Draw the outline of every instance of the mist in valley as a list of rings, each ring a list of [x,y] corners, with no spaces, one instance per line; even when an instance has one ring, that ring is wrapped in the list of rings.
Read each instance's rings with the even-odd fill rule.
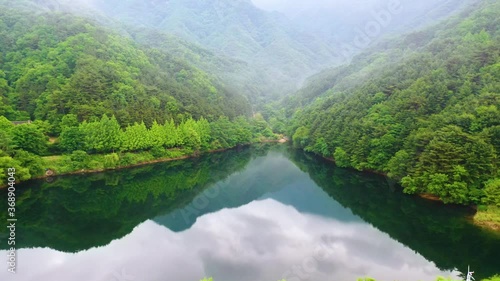
[[[48,10],[66,11],[78,15],[93,18],[102,24],[110,27],[146,46],[163,49],[190,62],[200,68],[219,77],[229,87],[248,97],[251,103],[259,107],[266,103],[294,93],[304,84],[305,79],[325,69],[348,63],[357,54],[390,36],[423,28],[457,11],[472,0],[425,1],[391,0],[348,1],[344,0],[329,1],[243,0],[234,1],[224,0],[208,1],[180,0],[156,1],[80,0],[76,1],[58,0],[20,1],[15,3],[3,0],[13,6],[28,2],[39,11]]]

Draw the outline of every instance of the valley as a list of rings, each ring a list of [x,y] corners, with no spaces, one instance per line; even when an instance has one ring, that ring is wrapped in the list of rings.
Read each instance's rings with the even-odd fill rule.
[[[247,280],[303,280],[312,277],[322,280],[354,280],[366,275],[379,279],[409,278],[416,281],[445,275],[454,280],[462,277],[469,264],[478,269],[478,279],[496,278],[500,208],[500,2],[492,0],[407,1],[403,0],[285,2],[254,0],[170,0],[166,1],[110,0],[0,0],[0,185],[1,209],[9,210],[8,193],[15,185],[20,214],[25,217],[18,246],[22,253],[37,261],[35,249],[49,248],[46,254],[56,256],[55,251],[78,253],[118,243],[125,249],[139,247],[136,236],[151,232],[165,243],[188,240],[192,247],[173,244],[162,249],[193,249],[192,264],[197,276],[170,268],[174,279],[189,281],[211,276],[216,280],[231,281],[240,276]],[[308,274],[289,274],[285,267],[296,267],[302,249],[280,245],[272,230],[287,243],[322,244],[331,233],[340,246],[325,265],[320,260]],[[357,236],[357,243],[382,243],[403,257],[403,265],[386,256],[388,264],[378,264],[374,248],[368,248],[365,257],[335,227],[348,233],[366,231],[368,242]],[[203,232],[213,239],[240,260],[232,263],[227,255],[203,244]],[[48,272],[47,278],[57,280],[81,280],[69,273]],[[158,280],[165,272],[158,268],[139,280]],[[109,280],[110,274],[100,270],[91,280]],[[268,267],[252,259],[275,257]],[[242,217],[243,225],[234,226],[234,216]],[[294,259],[273,251],[291,251]],[[276,219],[259,217],[277,211]],[[118,271],[127,261],[109,266]],[[59,223],[60,227],[49,231],[46,225]],[[213,197],[202,195],[216,187]],[[281,233],[283,224],[294,231]],[[226,232],[209,231],[215,225]],[[416,255],[405,252],[404,246],[414,250]],[[256,240],[255,228],[264,238]],[[10,234],[0,232],[1,242]],[[25,275],[12,280],[31,280]],[[283,248],[269,246],[272,240]],[[343,272],[335,268],[342,266],[350,269]],[[53,218],[53,209],[62,213]],[[434,203],[419,197],[434,198]],[[69,260],[63,253],[58,258]]]

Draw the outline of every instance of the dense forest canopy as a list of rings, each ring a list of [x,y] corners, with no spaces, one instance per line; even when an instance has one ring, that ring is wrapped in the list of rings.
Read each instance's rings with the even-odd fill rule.
[[[128,170],[64,178],[61,178],[54,182],[37,181],[30,185],[19,186],[18,213],[26,220],[19,225],[19,238],[17,242],[20,248],[48,247],[65,252],[77,252],[105,245],[130,233],[134,227],[148,219],[167,214],[187,204],[203,191],[232,174],[243,169],[254,156],[255,152],[263,147],[225,153],[214,153],[195,160],[182,160],[156,164]],[[44,225],[58,225],[49,230]],[[0,235],[7,234],[7,230],[1,229]],[[6,213],[1,213],[2,219],[6,219]],[[212,169],[215,162],[219,169]],[[8,246],[2,242],[2,249]]]
[[[99,170],[135,164],[161,158],[174,158],[204,151],[229,148],[276,137],[260,114],[252,114],[250,104],[245,96],[225,85],[220,79],[194,66],[183,57],[165,49],[141,45],[93,19],[77,17],[70,13],[45,11],[34,14],[32,8],[20,6],[14,9],[2,1],[0,5],[0,98],[0,166],[2,170],[15,166],[18,180],[25,180],[42,175],[48,169],[61,173],[84,169]],[[0,179],[4,179],[7,175],[3,172]]]
[[[339,166],[381,172],[400,182],[408,193],[432,193],[448,203],[474,204],[498,204],[500,135],[499,100],[499,4],[494,1],[451,1],[435,6],[425,2],[414,11],[419,18],[393,18],[394,22],[412,29],[453,13],[463,5],[469,5],[461,12],[435,26],[383,40],[377,40],[348,64],[326,70],[311,77],[303,88],[280,101],[276,99],[276,88],[283,95],[292,91],[302,79],[320,68],[335,65],[340,46],[323,42],[317,26],[308,28],[277,13],[261,11],[249,1],[203,1],[195,5],[190,1],[149,2],[127,1],[15,1],[0,0],[0,63],[0,124],[4,129],[0,136],[4,163],[16,162],[19,167],[37,167],[30,175],[40,174],[41,165],[25,159],[62,154],[72,155],[74,163],[86,158],[84,154],[133,153],[155,150],[155,157],[166,156],[171,149],[205,150],[218,149],[274,137],[273,133],[284,133],[290,136],[295,146],[334,159]],[[407,15],[413,4],[404,2],[400,14]],[[9,121],[32,120],[32,124],[13,126]],[[107,155],[112,163],[122,163],[121,159]],[[398,29],[393,26],[381,33]]]
[[[23,226],[32,231],[18,241],[25,246],[47,245],[64,251],[79,251],[124,236],[140,221],[185,207],[195,196],[233,171],[240,171],[251,159],[249,154],[235,148],[224,162],[221,155],[198,156],[251,144],[291,140],[290,159],[338,203],[349,207],[349,211],[425,256],[434,256],[437,265],[451,270],[464,259],[455,253],[476,253],[474,268],[479,266],[479,257],[497,260],[497,239],[487,240],[487,251],[473,243],[445,251],[468,237],[466,231],[479,229],[462,216],[440,215],[427,208],[414,218],[399,215],[420,199],[391,193],[400,188],[406,193],[477,208],[491,225],[500,229],[500,2],[496,0],[400,1],[369,1],[378,5],[362,7],[354,14],[336,6],[335,10],[317,7],[288,16],[258,8],[251,0],[125,0],[0,0],[0,187],[47,176],[47,181],[19,191],[19,214],[31,214]],[[178,161],[112,173],[98,173],[78,186],[66,179],[48,183],[53,175],[98,172],[172,160]],[[359,174],[347,169],[385,174],[397,188],[369,190],[374,184],[360,180]],[[43,237],[47,223],[74,216],[80,223],[50,231]],[[106,235],[80,239],[85,232],[80,228],[92,225],[86,232],[101,227]],[[205,208],[206,212],[234,206],[221,195],[220,203]],[[146,205],[144,210],[124,219],[119,214]],[[171,230],[181,231],[195,223],[196,217]],[[79,210],[74,203],[78,196],[100,200],[86,200]],[[498,272],[495,266],[483,265],[484,275]],[[335,161],[335,165],[325,165],[323,160],[301,150]],[[169,218],[157,217],[156,222],[175,225]],[[435,244],[430,237],[443,237],[448,243]],[[259,188],[251,188],[256,198],[263,198]],[[54,216],[45,214],[54,206],[60,210]],[[243,199],[238,193],[225,192],[225,196]],[[298,182],[280,171],[286,181]],[[179,161],[189,157],[200,157],[192,161]],[[440,222],[451,222],[451,227],[443,227]],[[375,24],[376,32],[366,33]],[[235,190],[240,191],[244,184],[237,184]],[[86,220],[91,213],[97,220]],[[389,7],[396,2],[397,12]]]
[[[93,19],[103,25],[111,28],[145,46],[152,46],[173,56],[182,58],[203,70],[216,75],[225,81],[227,87],[247,97],[256,110],[260,110],[265,104],[296,90],[307,77],[327,67],[343,63],[385,34],[405,32],[439,20],[454,13],[462,7],[475,0],[450,0],[438,3],[432,0],[415,2],[407,0],[373,1],[364,5],[343,2],[341,9],[323,9],[319,6],[312,10],[305,11],[296,17],[288,17],[282,14],[262,10],[249,0],[242,1],[226,0],[209,1],[189,0],[156,1],[80,0],[75,1],[65,0],[0,0],[4,5],[24,10],[28,9],[33,13],[58,11]],[[369,21],[377,20],[381,13],[387,13],[388,3],[398,2],[401,9],[397,14],[390,14],[389,19],[375,36],[371,37],[368,45],[359,45],[355,44],[359,28],[364,29]]]
[[[143,121],[150,125],[155,120],[172,118],[179,121],[184,116],[198,118],[202,116],[212,120],[224,115],[233,118],[239,115],[249,115],[249,104],[241,95],[227,90],[210,75],[172,56],[152,49],[141,49],[131,41],[97,26],[91,21],[74,17],[70,15],[49,13],[30,18],[29,14],[3,8],[0,13],[2,62],[2,69],[0,73],[1,97],[1,114],[12,120],[48,120],[52,123],[57,123],[64,114],[76,114],[80,121],[87,120],[93,117],[100,117],[104,114],[115,115],[121,124],[128,124]]]
[[[500,4],[496,1],[483,1],[472,6],[459,15],[437,26],[409,34],[397,40],[380,45],[354,59],[351,64],[319,74],[308,86],[284,101],[288,114],[293,116],[287,131],[297,146],[334,159],[339,166],[387,173],[389,177],[401,182],[407,193],[429,193],[439,196],[444,202],[466,204],[500,204],[499,154],[500,124],[500,36],[499,32]]]

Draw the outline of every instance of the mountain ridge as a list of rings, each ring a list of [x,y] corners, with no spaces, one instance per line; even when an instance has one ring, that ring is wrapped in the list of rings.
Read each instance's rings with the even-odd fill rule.
[[[370,40],[369,45],[352,48],[353,36],[344,36],[357,26],[362,29],[373,19],[373,12],[379,12],[379,8],[388,8],[385,4],[371,10],[372,6],[367,6],[363,12],[354,13],[356,20],[347,19],[345,13],[339,12],[334,13],[335,17],[308,15],[301,19],[291,19],[281,13],[265,11],[255,6],[252,1],[230,1],[226,0],[208,1],[178,0],[141,2],[136,0],[123,1],[111,0],[102,1],[92,0],[71,1],[67,0],[24,0],[16,2],[17,6],[36,5],[37,9],[52,11],[63,11],[92,18],[99,22],[133,38],[143,45],[156,47],[163,46],[165,51],[178,50],[180,45],[187,46],[184,42],[207,49],[203,52],[197,47],[190,46],[187,51],[190,62],[202,69],[218,76],[229,87],[246,96],[258,111],[267,103],[294,92],[302,86],[305,79],[323,69],[347,62],[354,55],[400,25],[401,17],[392,19],[388,28],[383,28]],[[182,38],[173,40],[166,44],[154,39],[151,43],[147,36],[142,36],[141,32],[172,35]],[[444,7],[446,3],[467,3],[473,0],[450,0],[435,7],[426,1],[419,9],[419,15]],[[443,13],[435,13],[437,20],[450,14],[455,10],[460,9],[461,4]],[[402,1],[403,8],[413,9],[416,4],[410,4],[406,1]],[[204,59],[207,50],[214,55]],[[412,29],[419,26],[405,25]],[[412,20],[404,17],[404,22]],[[176,55],[185,56],[180,51]],[[351,49],[345,52],[346,46]]]
[[[407,193],[428,193],[439,196],[445,203],[498,205],[498,170],[500,127],[499,71],[500,53],[499,45],[500,8],[496,1],[483,1],[475,4],[459,15],[433,27],[409,34],[382,44],[354,58],[351,64],[327,71],[318,76],[306,87],[284,101],[288,116],[292,118],[289,124],[288,133],[296,146],[334,159],[339,166],[385,173],[391,178],[401,183]]]

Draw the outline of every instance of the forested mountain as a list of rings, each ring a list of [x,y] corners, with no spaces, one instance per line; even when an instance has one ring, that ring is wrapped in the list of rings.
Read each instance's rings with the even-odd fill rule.
[[[429,193],[439,196],[444,202],[466,204],[472,203],[499,204],[500,176],[499,172],[500,132],[500,5],[498,1],[488,0],[475,4],[459,15],[437,26],[407,35],[395,41],[386,42],[359,56],[349,65],[327,71],[312,79],[310,84],[294,96],[285,101],[289,114],[294,114],[288,130],[295,145],[328,157],[333,157],[339,166],[387,173],[391,177],[401,182],[407,193]]]
[[[213,51],[217,54],[240,60],[245,64],[238,76],[232,75],[228,70],[221,73],[226,77],[231,78],[228,82],[237,84],[244,90],[254,103],[261,103],[271,98],[297,88],[300,84],[301,80],[335,61],[335,46],[328,45],[312,33],[304,32],[298,32],[287,18],[277,13],[271,13],[265,12],[255,7],[250,0],[206,0],[136,1],[124,1],[108,0],[106,1],[90,1],[93,8],[103,12],[107,16],[133,26],[142,26],[175,35],[200,45]]]
[[[257,107],[277,95],[293,91],[299,86],[302,79],[333,62],[334,58],[333,46],[328,46],[311,34],[297,32],[283,15],[265,12],[256,8],[250,1],[195,1],[191,0],[157,1],[79,1],[55,0],[22,0],[17,3],[7,5],[44,11],[62,11],[93,19],[98,22],[113,29],[143,45],[184,58],[203,70],[216,74],[223,79],[227,87],[246,95]],[[3,0],[6,4],[11,1]]]
[[[1,56],[0,82],[1,88],[0,114],[11,120],[48,120],[52,123],[57,123],[63,115],[70,113],[76,115],[80,121],[96,117],[100,118],[103,114],[115,115],[121,125],[144,121],[149,125],[155,120],[173,119],[178,120],[187,117],[215,119],[222,115],[232,118],[241,115],[249,115],[250,109],[248,102],[240,95],[225,88],[212,76],[165,52],[140,47],[132,41],[100,27],[89,20],[79,18],[66,14],[46,13],[33,17],[28,13],[3,7],[0,12]]]
[[[416,28],[426,23],[435,21],[452,13],[471,0],[451,0],[437,4],[433,1],[414,3],[410,1],[396,1],[399,9],[397,14],[388,14],[389,18],[387,23],[384,15],[379,19],[380,13],[387,13],[388,3],[382,2],[378,5],[355,3],[346,4],[340,9],[324,9],[320,5],[294,18],[288,18],[280,13],[264,11],[258,8],[249,0],[212,0],[129,1],[107,0],[103,1],[91,0],[15,0],[17,1],[1,0],[10,5],[24,8],[29,7],[35,11],[63,11],[94,19],[103,25],[108,26],[131,38],[141,44],[182,58],[208,72],[218,75],[225,83],[227,87],[247,96],[256,111],[260,110],[264,104],[297,89],[307,77],[329,66],[340,64],[348,60],[354,55],[389,32],[400,31]],[[359,38],[358,29],[365,33],[366,29],[372,21],[382,21],[380,29],[373,34],[361,45],[357,43]]]
[[[102,27],[93,19],[81,18],[69,13],[45,11],[38,13],[27,5],[5,5],[5,1],[0,1],[0,171],[0,180],[7,177],[6,169],[15,168],[16,180],[25,180],[43,175],[47,169],[59,174],[85,169],[100,170],[142,163],[160,158],[174,158],[197,154],[201,151],[216,150],[276,137],[259,114],[252,115],[249,101],[237,92],[227,89],[218,78],[193,66],[183,58],[167,51],[143,46],[106,27]],[[175,41],[181,46],[182,41]]]
[[[301,14],[292,20],[279,13],[260,10],[249,0],[196,1],[192,0],[151,1],[83,0],[0,0],[0,113],[5,130],[0,148],[7,157],[14,157],[19,150],[39,155],[77,152],[80,147],[87,153],[133,152],[157,149],[164,155],[166,150],[186,147],[195,151],[226,148],[274,135],[259,113],[253,121],[238,117],[261,111],[276,133],[287,131],[297,146],[335,159],[339,166],[383,172],[400,181],[409,193],[430,193],[440,196],[445,202],[464,203],[491,203],[499,187],[498,154],[500,150],[499,85],[499,4],[494,1],[452,0],[439,3],[396,1],[400,8],[383,6],[386,19],[378,8],[367,6],[351,19],[348,14],[334,13],[333,21],[323,22],[324,16],[320,16],[308,26],[303,20],[315,18],[314,14]],[[334,66],[363,48],[369,48],[346,65],[329,69],[310,78],[306,86],[294,95],[284,98],[284,111],[269,105],[269,100],[293,91],[305,77],[326,66]],[[416,28],[453,13],[465,4],[470,4],[466,10],[438,25],[388,40],[379,39],[385,34]],[[349,23],[366,29],[375,20],[381,26],[361,48],[356,33],[345,29]],[[7,120],[29,120],[38,120],[36,125],[11,127]],[[48,135],[58,138],[48,154],[46,139]],[[111,141],[105,131],[111,129],[118,135]],[[34,146],[21,144],[30,135]],[[356,48],[345,51],[345,45],[354,44]]]

